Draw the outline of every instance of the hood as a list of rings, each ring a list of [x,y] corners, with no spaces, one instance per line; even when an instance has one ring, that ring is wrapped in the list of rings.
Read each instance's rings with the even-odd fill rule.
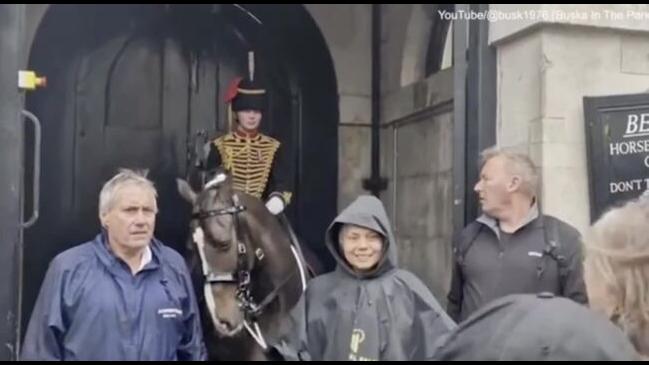
[[[392,269],[397,267],[397,252],[396,243],[385,208],[379,199],[370,195],[364,195],[359,197],[353,202],[336,217],[327,230],[325,239],[327,247],[336,260],[339,268],[356,277],[373,277],[378,276]],[[384,240],[383,255],[382,259],[374,270],[361,274],[354,271],[344,258],[339,246],[339,234],[340,230],[344,224],[352,224],[376,231],[383,236]]]

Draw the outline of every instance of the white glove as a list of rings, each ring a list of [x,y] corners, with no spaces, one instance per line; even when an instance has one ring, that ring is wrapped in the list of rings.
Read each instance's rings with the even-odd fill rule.
[[[274,215],[276,215],[280,213],[284,210],[285,206],[283,200],[277,196],[273,196],[266,202],[266,206],[269,211]]]

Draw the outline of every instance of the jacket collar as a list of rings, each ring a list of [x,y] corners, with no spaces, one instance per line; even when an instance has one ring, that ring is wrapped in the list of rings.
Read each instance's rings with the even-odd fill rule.
[[[122,275],[126,274],[132,276],[130,269],[127,264],[113,253],[108,243],[108,235],[106,230],[102,228],[102,232],[97,235],[93,241],[93,246],[95,250],[95,253],[100,262],[114,275]],[[143,259],[149,259],[148,262],[144,263],[140,271],[152,270],[159,267],[160,257],[160,242],[153,238],[147,248],[149,253],[145,253]]]
[[[499,222],[498,220],[488,215],[483,213],[476,221],[485,225],[491,229],[496,235],[500,240],[500,235]],[[537,218],[539,218],[540,214],[537,203],[535,202],[528,211],[528,212],[519,230],[524,227],[534,222],[538,222]]]

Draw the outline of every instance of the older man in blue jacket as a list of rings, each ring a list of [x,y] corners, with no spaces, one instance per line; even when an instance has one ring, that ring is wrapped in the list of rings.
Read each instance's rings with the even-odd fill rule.
[[[145,176],[129,170],[123,170],[104,185],[100,194],[99,213],[103,229],[95,239],[65,251],[57,256],[50,265],[29,323],[21,355],[21,360],[204,360],[206,355],[196,300],[189,273],[182,257],[153,237],[157,208],[155,187]]]

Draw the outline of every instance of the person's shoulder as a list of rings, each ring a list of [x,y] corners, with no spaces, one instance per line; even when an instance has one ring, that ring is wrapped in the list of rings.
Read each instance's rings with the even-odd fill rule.
[[[556,217],[549,215],[544,215],[544,218],[548,224],[555,224],[558,230],[559,234],[563,237],[568,237],[578,239],[581,235],[579,231],[575,227],[568,223]]]
[[[155,244],[159,247],[160,252],[166,260],[174,264],[184,264],[185,262],[183,257],[175,250],[159,240],[154,240]]]
[[[456,232],[453,236],[454,251],[455,249],[457,254],[458,252],[466,253],[463,251],[469,247],[474,240],[480,239],[479,234],[483,230],[483,225],[485,228],[489,226],[485,223],[478,220],[474,220],[469,223],[464,227]]]
[[[63,269],[71,269],[80,265],[81,264],[90,260],[94,260],[96,256],[94,250],[95,241],[88,241],[65,250],[54,257],[51,264],[56,267]]]
[[[403,269],[397,269],[394,275],[395,281],[400,284],[397,284],[398,290],[393,297],[398,297],[401,302],[408,300],[411,301],[411,304],[423,308],[430,308],[439,314],[444,311],[444,310],[439,300],[435,296],[431,290],[417,275],[410,271]],[[423,303],[423,307],[419,306]]]
[[[335,270],[330,272],[317,276],[309,281],[307,287],[307,296],[315,295],[320,296],[331,292],[337,283],[341,283],[341,277]]]
[[[276,147],[279,147],[281,143],[276,139],[270,136],[264,134],[260,134],[260,142],[263,143],[267,143],[272,145]]]
[[[97,270],[99,263],[98,257],[95,246],[97,243],[93,241],[89,241],[70,248],[60,253],[53,258],[48,267],[47,276],[54,280],[62,285],[77,285],[83,281],[91,271]]]
[[[474,234],[481,230],[483,227],[488,228],[489,226],[488,224],[480,220],[476,219],[468,223],[460,232],[462,235],[473,234]]]
[[[411,291],[418,293],[418,294],[427,298],[428,299],[434,296],[428,287],[417,275],[412,272],[405,269],[398,268],[394,273],[394,277],[399,279],[397,280],[402,283],[402,287]]]
[[[546,233],[558,241],[559,249],[564,251],[569,256],[582,250],[582,237],[579,231],[575,227],[564,221],[552,216],[546,215],[544,216],[545,222],[544,224],[547,231]]]
[[[412,272],[406,269],[401,268],[397,268],[394,273],[398,277],[405,278],[414,283],[418,285],[424,285],[422,281]]]
[[[321,286],[331,282],[334,280],[334,276],[336,275],[334,271],[326,273],[325,273],[315,277],[309,281],[309,286]]]
[[[184,274],[188,272],[188,271],[185,259],[177,251],[160,241],[157,239],[153,241],[153,245],[155,245],[155,249],[162,257],[163,264],[167,264],[176,272]]]
[[[213,139],[213,144],[218,146],[219,145],[225,142],[227,142],[235,140],[235,137],[233,132],[229,132],[229,133],[224,134],[217,137]]]

